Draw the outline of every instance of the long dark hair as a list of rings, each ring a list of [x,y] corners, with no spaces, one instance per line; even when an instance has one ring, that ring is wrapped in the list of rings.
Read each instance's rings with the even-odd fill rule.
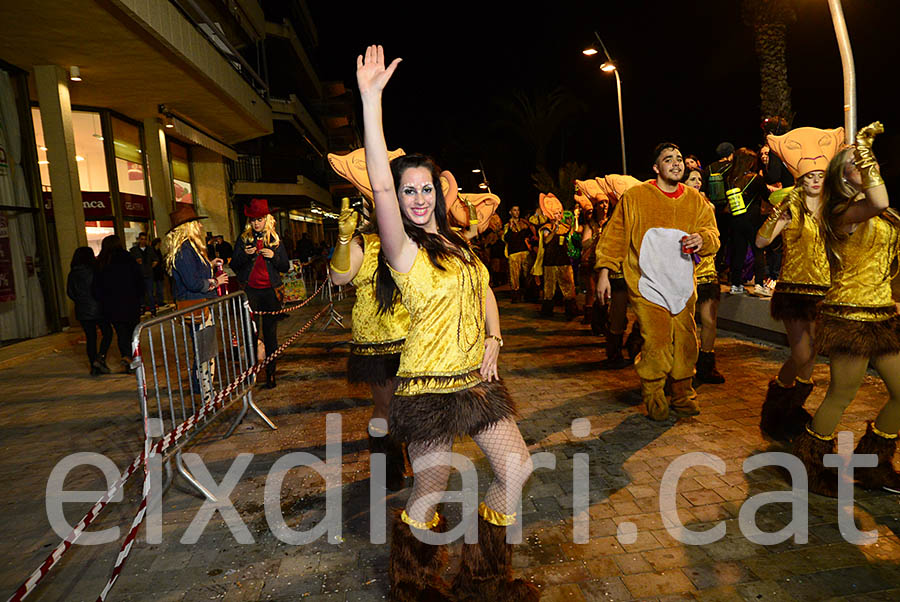
[[[736,188],[743,189],[756,176],[758,176],[759,166],[758,154],[754,151],[746,147],[742,147],[734,151],[734,156],[731,167],[726,174],[725,179],[728,189]]]
[[[74,253],[70,265],[70,269],[83,265],[92,269],[95,268],[96,261],[93,249],[88,246],[77,247]]]
[[[445,269],[441,261],[449,256],[455,256],[472,265],[476,259],[465,239],[451,229],[447,215],[447,208],[440,181],[440,170],[432,159],[419,153],[396,157],[390,164],[395,189],[399,189],[402,174],[408,169],[424,167],[430,171],[435,192],[434,215],[438,234],[431,234],[412,222],[401,209],[401,217],[405,233],[420,248],[425,250],[432,264],[439,270]],[[378,313],[390,312],[399,292],[397,286],[390,274],[383,251],[379,255],[376,277],[376,298],[378,302]]]
[[[110,264],[113,255],[119,250],[124,250],[121,239],[116,235],[109,235],[102,240],[100,253],[97,257],[97,265],[98,269],[102,269],[106,267]]]

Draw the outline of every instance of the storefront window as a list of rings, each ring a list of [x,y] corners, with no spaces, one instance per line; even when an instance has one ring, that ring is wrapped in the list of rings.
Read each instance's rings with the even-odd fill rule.
[[[143,232],[149,232],[150,212],[149,200],[146,194],[146,177],[139,128],[113,116],[112,123],[114,152],[116,159],[116,168],[124,230],[126,248],[130,248],[137,240],[138,235]]]
[[[175,201],[183,203],[193,204],[192,186],[190,174],[190,159],[188,146],[169,140],[169,153],[173,182]]]
[[[115,233],[113,222],[113,211],[110,193],[104,145],[99,113],[88,111],[72,111],[72,121],[80,186],[86,224],[86,232],[89,245],[99,254],[101,241],[104,237]],[[48,155],[43,132],[40,109],[35,107],[32,109],[45,209],[52,222],[52,202]]]

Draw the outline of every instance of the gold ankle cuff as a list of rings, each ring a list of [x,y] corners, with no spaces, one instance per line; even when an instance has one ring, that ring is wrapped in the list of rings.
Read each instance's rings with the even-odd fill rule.
[[[410,518],[405,509],[402,512],[400,517],[403,522],[419,530],[431,530],[438,524],[440,517],[436,510],[433,519],[427,522],[421,522]]]
[[[491,509],[483,501],[479,506],[479,514],[483,519],[492,524],[498,526],[509,526],[515,524],[517,517],[517,513],[508,514],[504,514]]]
[[[891,434],[882,431],[877,428],[873,422],[872,427],[872,432],[876,435],[882,438],[891,440],[899,438],[897,433]]]
[[[812,378],[808,379],[803,379],[799,377],[795,377],[795,381],[803,384],[814,385],[814,382]]]
[[[784,389],[789,389],[794,387],[794,383],[793,382],[789,385],[785,384],[776,376],[774,379],[775,383],[780,387]]]
[[[823,441],[833,441],[834,437],[833,434],[826,436],[821,435],[816,432],[812,429],[810,424],[807,424],[805,428],[808,434],[817,439]]]

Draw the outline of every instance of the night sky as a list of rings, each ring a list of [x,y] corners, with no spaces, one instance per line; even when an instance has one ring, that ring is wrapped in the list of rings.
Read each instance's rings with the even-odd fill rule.
[[[524,9],[525,3],[466,2],[444,3],[444,14],[435,15],[429,4],[384,2],[370,8],[345,3],[318,1],[309,3],[320,38],[317,60],[323,80],[342,80],[355,89],[355,57],[370,43],[383,43],[388,60],[398,56],[404,59],[385,92],[385,127],[389,147],[433,155],[444,168],[452,170],[465,191],[477,191],[472,167],[482,160],[493,191],[500,196],[506,209],[514,203],[533,208],[538,197],[529,177],[535,166],[535,152],[502,126],[502,101],[518,89],[534,96],[564,86],[584,109],[562,127],[545,150],[550,171],[571,160],[587,165],[589,177],[621,172],[615,77],[598,71],[603,56],[585,57],[581,52],[598,32],[619,67],[622,80],[628,172],[640,178],[651,177],[649,153],[657,142],[670,139],[708,164],[719,141],[756,148],[763,140],[759,124],[759,76],[751,29],[741,22],[739,0],[708,0],[669,2],[631,0],[620,2],[543,2],[544,10]],[[844,9],[856,62],[859,126],[880,118],[887,130],[875,147],[888,181],[898,174],[900,163],[900,98],[887,92],[900,50],[900,3],[893,0],[844,0]],[[836,127],[843,125],[842,70],[831,17],[825,0],[794,0],[798,21],[788,29],[788,79],[793,90],[794,126]]]

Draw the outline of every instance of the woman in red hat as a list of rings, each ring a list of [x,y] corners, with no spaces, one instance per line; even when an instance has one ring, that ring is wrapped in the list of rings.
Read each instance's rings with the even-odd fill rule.
[[[275,220],[269,211],[267,199],[252,199],[250,204],[245,208],[244,213],[248,220],[246,228],[235,245],[231,265],[248,296],[252,311],[275,311],[281,309],[282,305],[276,290],[282,283],[280,274],[287,272],[290,268],[288,256],[275,229]],[[278,348],[276,324],[276,317],[272,315],[263,315],[260,323],[267,357]],[[266,388],[275,388],[275,361],[266,366]]]

